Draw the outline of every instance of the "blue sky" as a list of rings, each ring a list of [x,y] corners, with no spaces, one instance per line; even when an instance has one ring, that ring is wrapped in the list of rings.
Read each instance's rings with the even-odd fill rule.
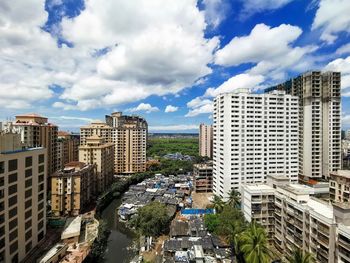
[[[20,113],[35,112],[49,117],[50,121],[59,125],[62,130],[78,131],[79,127],[95,119],[103,119],[105,114],[115,111],[122,111],[126,114],[137,114],[146,117],[152,132],[196,132],[200,122],[211,123],[212,100],[217,94],[241,88],[255,89],[258,93],[265,87],[281,82],[300,73],[310,70],[336,70],[342,72],[342,82],[343,128],[350,129],[350,1],[346,0],[193,0],[91,0],[87,1],[81,0],[5,0],[0,3],[0,105],[0,120],[11,118]]]

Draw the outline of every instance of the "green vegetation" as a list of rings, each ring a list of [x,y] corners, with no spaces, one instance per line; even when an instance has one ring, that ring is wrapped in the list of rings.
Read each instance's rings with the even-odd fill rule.
[[[168,216],[167,209],[165,205],[158,202],[151,202],[151,203],[139,209],[136,218],[132,220],[131,225],[137,229],[139,233],[145,236],[158,236],[166,231],[168,227],[171,218]]]
[[[178,152],[184,155],[189,155],[194,157],[198,156],[199,149],[198,142],[198,138],[153,138],[148,140],[148,144],[147,155],[149,157],[155,157],[153,158],[161,157],[165,155],[170,153],[174,153]]]
[[[299,248],[295,249],[292,256],[287,257],[288,262],[293,263],[313,263],[315,262],[315,258],[308,252],[305,252]]]
[[[212,207],[214,207],[218,213],[214,215],[205,215],[205,223],[208,230],[209,231],[219,236],[231,245],[232,251],[238,263],[266,263],[271,261],[272,257],[268,244],[268,238],[265,229],[261,226],[254,222],[249,224],[245,221],[242,213],[239,207],[240,205],[239,194],[234,191],[230,193],[230,197],[226,204],[219,196],[214,196],[212,203]]]
[[[85,262],[87,263],[92,262],[99,262],[101,261],[107,246],[108,240],[110,234],[110,230],[108,229],[106,223],[100,219],[99,224],[100,224],[98,230],[98,237],[97,237],[92,245],[90,253],[84,261]]]
[[[198,138],[153,138],[148,140],[147,156],[152,158],[159,159],[160,163],[158,164],[154,164],[149,167],[149,171],[160,173],[166,175],[175,174],[173,175],[190,172],[193,170],[193,164],[202,162],[208,159],[198,156]],[[161,158],[165,155],[178,152],[184,155],[186,155],[193,157],[193,161],[181,160],[173,160]]]

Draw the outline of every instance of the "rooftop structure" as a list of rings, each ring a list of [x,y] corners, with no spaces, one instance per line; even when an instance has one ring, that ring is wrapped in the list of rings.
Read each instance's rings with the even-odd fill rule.
[[[64,228],[64,230],[61,235],[61,238],[63,242],[68,243],[72,243],[70,242],[75,241],[77,242],[81,232],[81,226],[82,218],[81,216],[77,216],[74,218],[68,218]]]

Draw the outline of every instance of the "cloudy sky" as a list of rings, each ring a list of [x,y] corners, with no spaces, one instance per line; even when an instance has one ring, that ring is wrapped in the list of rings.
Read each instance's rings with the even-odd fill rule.
[[[1,0],[0,8],[0,121],[20,113],[35,112],[49,117],[51,122],[58,124],[64,130],[77,131],[79,127],[95,119],[103,119],[105,114],[115,111],[141,115],[147,118],[151,131],[196,132],[198,123],[211,123],[212,98],[218,94],[240,88],[253,88],[259,90],[311,69],[342,71],[343,127],[350,129],[350,0],[344,0],[138,0],[11,0]]]

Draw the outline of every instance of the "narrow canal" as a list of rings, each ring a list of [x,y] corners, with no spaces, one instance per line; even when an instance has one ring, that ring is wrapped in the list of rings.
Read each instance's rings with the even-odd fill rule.
[[[118,221],[117,209],[121,203],[121,199],[115,199],[102,213],[102,219],[106,222],[108,227],[112,231],[109,237],[108,246],[104,256],[104,262],[109,263],[128,263],[139,253],[129,248],[133,247],[133,240],[135,237],[134,233],[125,227],[123,223]]]

